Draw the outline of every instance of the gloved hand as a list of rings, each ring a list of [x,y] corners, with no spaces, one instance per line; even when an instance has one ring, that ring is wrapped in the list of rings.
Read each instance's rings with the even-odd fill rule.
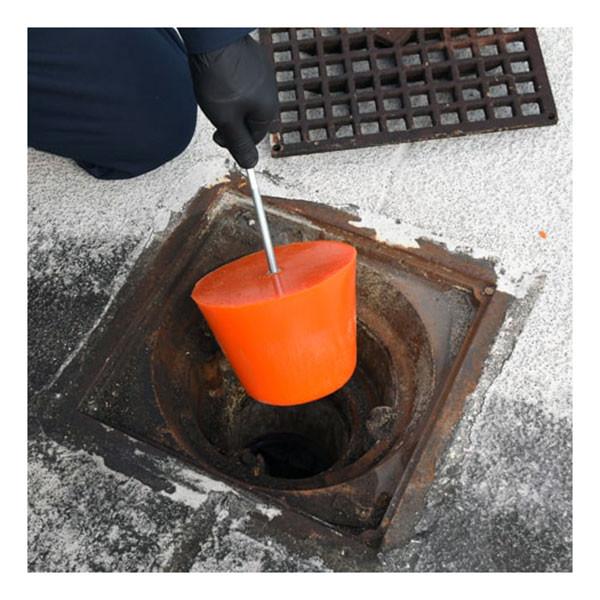
[[[263,47],[248,35],[243,38],[221,49],[205,53],[189,55],[189,60],[196,98],[199,106],[217,130],[213,136],[214,141],[221,146],[227,148],[241,168],[253,168],[259,159],[256,144],[262,140],[276,114],[278,104],[274,70]]]

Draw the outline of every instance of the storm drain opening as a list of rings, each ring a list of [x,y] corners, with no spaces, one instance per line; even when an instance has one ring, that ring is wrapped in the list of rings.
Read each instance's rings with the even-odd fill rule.
[[[557,122],[556,110],[535,28],[421,28],[417,29],[319,28],[261,29],[260,39],[271,57],[276,73],[279,103],[279,117],[273,126],[271,138],[272,155],[276,157],[402,142],[407,142],[524,127],[551,125]]]
[[[373,232],[352,225],[352,216],[314,203],[266,199],[274,244],[321,239],[343,240],[357,247],[358,366],[350,382],[329,397],[305,405],[281,407],[258,403],[247,396],[189,295],[195,281],[218,266],[262,247],[251,200],[243,190],[225,184],[196,198],[186,216],[151,260],[133,279],[121,307],[97,344],[102,358],[87,366],[85,395],[79,407],[82,412],[174,454],[212,476],[274,501],[289,511],[317,519],[311,527],[328,527],[374,546],[382,542],[392,521],[407,529],[435,473],[430,464],[438,459],[461,413],[462,402],[473,387],[510,298],[495,290],[493,270],[489,266],[427,244],[409,249],[378,243]]]
[[[317,474],[325,470],[335,462],[335,455],[324,449],[320,441],[307,438],[299,434],[287,432],[268,433],[251,442],[247,447],[246,459],[249,463],[255,466],[257,474],[263,472],[272,477],[293,478],[306,478]]]
[[[433,384],[433,364],[427,334],[418,316],[396,290],[388,290],[360,265],[358,291],[360,301],[358,328],[358,366],[352,378],[344,387],[327,397],[305,405],[282,407],[259,403],[248,397],[205,323],[193,306],[187,307],[176,305],[165,316],[156,333],[150,358],[155,397],[163,413],[173,419],[172,424],[193,454],[206,457],[224,473],[241,481],[271,489],[311,489],[346,480],[350,468],[357,474],[377,461],[394,440],[401,439],[416,408],[416,401],[424,402]],[[391,336],[394,321],[398,330],[397,339]],[[251,220],[251,212],[244,208],[245,219]],[[383,286],[377,295],[377,285]]]
[[[240,471],[240,477],[254,482],[260,478],[287,479],[306,479],[317,475],[331,468],[345,453],[351,433],[351,422],[345,405],[330,397],[317,402],[295,407],[276,407],[255,402],[245,394],[225,358],[219,353],[219,376],[230,380],[225,390],[209,398],[217,404],[209,409],[204,401],[196,404],[196,421],[209,442],[219,450],[230,457]]]

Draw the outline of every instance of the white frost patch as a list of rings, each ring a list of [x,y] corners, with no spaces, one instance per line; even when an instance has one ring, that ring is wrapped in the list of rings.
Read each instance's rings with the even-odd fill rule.
[[[238,494],[235,490],[226,484],[190,469],[185,468],[177,473],[178,479],[183,480],[184,484],[203,493],[215,492],[216,493],[229,493]]]
[[[193,509],[197,509],[205,503],[211,493],[236,493],[231,488],[219,482],[205,478],[207,482],[211,482],[210,485],[203,485],[199,487],[191,486],[171,481],[175,488],[175,491],[170,493],[163,490],[159,493],[177,502],[185,504]]]
[[[358,228],[367,228],[375,230],[375,237],[377,241],[393,246],[399,246],[405,248],[418,248],[420,239],[430,241],[445,248],[450,252],[461,253],[476,259],[490,260],[495,266],[497,281],[496,285],[498,290],[509,294],[517,298],[523,298],[534,283],[539,275],[526,270],[519,265],[506,262],[488,250],[467,246],[461,242],[441,237],[404,222],[400,222],[396,220],[372,211],[361,210],[359,214],[360,221],[350,221],[349,224]]]
[[[280,509],[262,504],[257,504],[256,508],[258,512],[267,517],[269,521],[270,521],[276,517],[283,515]]]
[[[375,230],[377,241],[392,245],[402,246],[406,248],[415,248],[419,247],[418,238],[424,237],[424,232],[418,228],[405,223],[400,223],[376,212],[361,210],[359,214],[361,221],[350,221],[349,224],[362,228],[369,228]]]
[[[176,502],[186,505],[193,509],[198,509],[205,503],[209,496],[208,492],[202,492],[196,489],[191,488],[181,484],[173,483],[175,490],[174,492],[167,492],[162,490],[158,493],[173,500]]]
[[[229,511],[226,507],[222,506],[218,511],[215,517],[216,522],[218,523],[226,519],[230,515]]]
[[[172,464],[173,471],[167,475],[169,481],[175,486],[175,491],[171,493],[162,490],[161,494],[177,502],[183,503],[196,510],[205,503],[211,493],[222,494],[232,494],[237,495],[237,492],[231,487],[224,483],[186,468],[178,468],[178,465]]]
[[[153,222],[152,229],[155,234],[161,232],[165,230],[168,224],[171,217],[172,212],[167,209],[160,209],[155,216]]]
[[[540,275],[529,271],[521,271],[519,275],[515,275],[517,268],[512,266],[511,270],[513,274],[509,276],[508,269],[506,274],[498,276],[498,282],[497,286],[499,290],[510,294],[516,298],[521,299],[525,297],[530,289],[532,288]]]
[[[112,525],[108,532],[107,537],[107,538],[109,542],[114,542],[119,538],[120,534],[120,528],[116,525]]]

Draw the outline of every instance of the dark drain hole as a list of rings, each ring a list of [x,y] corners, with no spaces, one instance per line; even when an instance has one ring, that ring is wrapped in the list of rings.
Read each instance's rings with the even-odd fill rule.
[[[293,479],[300,479],[314,476],[328,469],[336,461],[323,449],[318,447],[313,441],[302,435],[295,433],[282,433],[264,434],[250,443],[247,448],[258,460],[265,475],[276,478]]]

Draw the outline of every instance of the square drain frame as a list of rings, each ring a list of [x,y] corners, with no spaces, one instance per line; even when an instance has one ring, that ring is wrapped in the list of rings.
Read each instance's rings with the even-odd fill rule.
[[[260,30],[260,40],[267,50],[275,67],[279,99],[279,115],[273,126],[271,137],[272,156],[278,157],[403,142],[408,142],[527,127],[551,125],[557,122],[556,110],[536,32],[534,28],[459,28],[371,29],[274,28]]]
[[[462,415],[465,399],[475,388],[484,363],[512,297],[495,289],[495,273],[490,263],[451,253],[424,240],[417,249],[392,246],[377,241],[375,231],[352,224],[357,218],[336,209],[306,201],[264,198],[276,244],[303,239],[343,239],[357,247],[360,268],[380,273],[384,282],[389,278],[407,289],[430,333],[436,380],[417,420],[406,429],[403,439],[390,441],[380,456],[369,450],[372,460],[360,471],[361,458],[344,470],[344,480],[337,481],[326,474],[308,489],[296,486],[264,489],[223,470],[218,452],[207,458],[184,438],[190,415],[178,413],[177,401],[160,402],[156,397],[162,376],[151,363],[163,322],[169,325],[171,316],[186,318],[202,319],[189,296],[192,281],[226,261],[261,247],[260,236],[252,221],[253,207],[245,183],[236,180],[202,191],[190,204],[180,223],[160,246],[137,264],[115,302],[110,319],[96,330],[80,360],[64,372],[55,389],[67,390],[68,399],[49,403],[45,409],[48,429],[67,437],[103,438],[102,443],[88,442],[110,465],[146,480],[154,476],[138,465],[121,432],[170,453],[215,478],[283,507],[286,519],[275,520],[278,527],[317,539],[359,541],[371,546],[397,545],[411,538],[437,465]],[[161,348],[160,357],[178,350],[168,340]],[[181,363],[176,359],[165,380],[175,376]],[[230,236],[233,249],[224,253],[223,236]],[[448,323],[453,327],[436,331],[437,323]],[[181,395],[181,389],[172,385],[172,395]],[[201,331],[191,328],[191,338],[198,337]],[[102,422],[115,429],[108,434]],[[449,332],[455,340],[448,343]]]

